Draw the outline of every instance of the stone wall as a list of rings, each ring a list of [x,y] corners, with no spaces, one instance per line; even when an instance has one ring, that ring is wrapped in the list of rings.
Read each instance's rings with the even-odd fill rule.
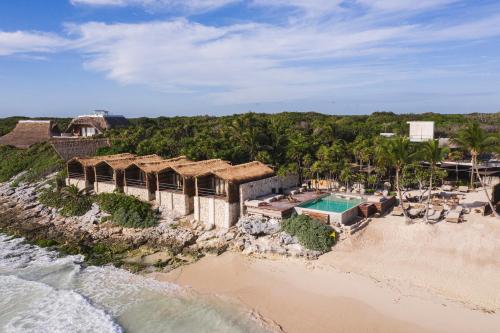
[[[134,196],[143,201],[149,202],[150,201],[154,199],[154,197],[146,188],[142,188],[129,186],[124,186],[124,193],[128,195]]]
[[[95,182],[94,185],[94,190],[97,194],[102,193],[112,193],[114,192],[116,188],[115,184],[108,183],[102,182]]]
[[[239,217],[239,203],[230,203],[225,200],[212,197],[200,197],[194,196],[194,212],[195,219],[209,227],[215,226],[219,228],[227,229],[236,224]]]
[[[255,181],[246,183],[240,185],[240,212],[242,216],[246,213],[244,205],[244,201],[254,199],[258,197],[264,196],[272,193],[274,188],[277,194],[280,188],[285,189],[297,186],[298,182],[298,175],[282,176],[276,176]]]
[[[90,185],[88,182],[83,179],[66,178],[66,185],[69,186],[73,185],[77,187],[79,190],[83,190],[88,188]]]
[[[106,147],[110,146],[109,140],[104,138],[100,139],[78,138],[66,138],[63,137],[59,138],[54,138],[50,141],[56,152],[60,155],[63,160],[68,161],[75,157],[80,157],[93,156],[99,148]]]
[[[163,191],[156,191],[156,198],[158,205],[167,208],[167,209],[179,214],[182,216],[189,215],[193,210],[193,203],[194,199],[185,194],[177,192]]]

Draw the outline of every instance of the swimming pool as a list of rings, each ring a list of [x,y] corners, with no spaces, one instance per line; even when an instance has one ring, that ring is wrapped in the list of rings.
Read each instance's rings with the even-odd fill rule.
[[[299,205],[300,207],[323,211],[341,213],[350,209],[358,205],[363,201],[361,198],[351,197],[347,197],[343,198],[335,195],[328,195],[317,200]]]
[[[299,214],[305,214],[334,225],[341,224],[348,224],[355,220],[358,214],[358,205],[362,203],[363,199],[360,197],[345,195],[338,195],[330,194],[315,200],[303,203],[295,207],[295,211]]]

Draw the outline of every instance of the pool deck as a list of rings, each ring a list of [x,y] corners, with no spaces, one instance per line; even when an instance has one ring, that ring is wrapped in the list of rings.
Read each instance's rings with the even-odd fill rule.
[[[286,218],[290,217],[293,213],[295,207],[305,202],[311,201],[319,198],[326,195],[328,192],[323,192],[319,193],[311,191],[312,192],[307,192],[299,193],[292,196],[297,202],[292,202],[285,198],[281,200],[272,202],[264,206],[254,207],[246,207],[248,214],[255,214],[270,217],[282,218]]]

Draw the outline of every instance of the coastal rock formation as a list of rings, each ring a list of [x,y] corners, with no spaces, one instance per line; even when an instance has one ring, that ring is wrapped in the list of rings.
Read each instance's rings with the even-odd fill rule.
[[[86,213],[77,217],[63,217],[56,208],[47,207],[37,201],[38,193],[49,186],[49,181],[56,175],[52,175],[42,182],[30,184],[16,184],[15,178],[7,183],[0,184],[0,228],[5,232],[22,236],[33,242],[54,242],[66,248],[71,254],[75,251],[91,256],[95,255],[92,251],[97,248],[97,264],[111,262],[132,266],[135,270],[139,266],[144,269],[158,258],[158,263],[146,269],[161,269],[165,271],[197,259],[205,255],[218,255],[229,250],[241,252],[247,255],[262,257],[285,256],[310,259],[316,259],[321,253],[308,250],[299,244],[296,238],[280,231],[280,220],[257,217],[244,217],[239,220],[236,226],[228,230],[222,229],[207,230],[203,225],[186,218],[180,219],[166,211],[158,211],[160,222],[157,226],[143,229],[137,228],[124,228],[104,219],[109,215],[101,210],[98,204],[94,203]]]
[[[264,235],[269,235],[274,234],[280,231],[280,224],[279,220],[273,218],[269,218],[254,216],[245,216],[240,218],[236,225],[237,228],[242,232],[249,235],[259,236]]]

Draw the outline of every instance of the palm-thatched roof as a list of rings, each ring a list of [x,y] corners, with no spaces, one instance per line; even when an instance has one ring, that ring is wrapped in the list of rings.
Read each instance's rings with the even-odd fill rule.
[[[72,132],[75,127],[82,126],[89,126],[94,127],[100,134],[106,130],[113,128],[125,127],[130,125],[129,121],[125,117],[118,115],[106,115],[98,114],[96,115],[89,115],[79,116],[73,119],[67,128],[67,132]]]
[[[274,176],[275,174],[271,168],[260,162],[256,161],[248,163],[216,169],[198,175],[196,176],[201,176],[205,175],[212,174],[220,178],[229,182],[238,184],[252,181],[268,177]]]
[[[176,165],[188,163],[193,163],[185,156],[180,156],[174,158],[158,161],[143,161],[133,163],[140,169],[147,173],[155,173],[160,172],[169,168]]]
[[[152,155],[140,156],[133,156],[129,158],[124,158],[110,160],[106,160],[102,161],[104,162],[111,166],[113,169],[118,170],[123,170],[135,163],[142,163],[140,162],[147,163],[163,161],[161,157],[155,154]]]
[[[0,138],[0,144],[12,146],[18,148],[25,149],[37,143],[49,141],[54,135],[61,135],[56,123],[49,120],[20,120],[13,130]]]
[[[84,166],[88,167],[92,167],[103,162],[109,162],[117,160],[121,160],[132,159],[136,156],[134,154],[126,153],[122,153],[124,154],[119,154],[100,156],[82,158],[80,157],[76,157],[70,160],[68,163],[75,161],[79,162]]]
[[[183,177],[187,178],[194,177],[198,176],[200,174],[223,168],[226,168],[230,166],[229,162],[219,159],[212,159],[208,160],[176,165],[171,167],[172,169]]]

